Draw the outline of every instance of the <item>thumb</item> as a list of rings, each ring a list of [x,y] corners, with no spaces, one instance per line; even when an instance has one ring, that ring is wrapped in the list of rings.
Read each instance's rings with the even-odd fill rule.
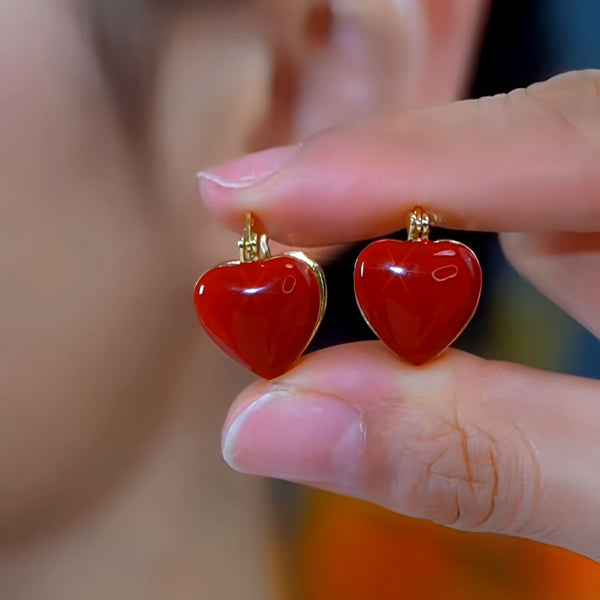
[[[597,382],[534,370],[516,365],[487,361],[452,350],[422,369],[405,365],[377,342],[365,342],[325,350],[307,357],[298,367],[279,380],[256,384],[243,393],[233,406],[224,429],[223,448],[225,459],[237,470],[300,482],[374,502],[406,515],[428,519],[463,530],[495,532],[529,538],[562,546],[597,559],[600,555],[600,473],[598,469],[600,444],[596,423],[600,422],[600,386]]]

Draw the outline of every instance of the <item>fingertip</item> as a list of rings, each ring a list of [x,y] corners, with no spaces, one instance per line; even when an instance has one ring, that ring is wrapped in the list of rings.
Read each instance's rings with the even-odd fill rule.
[[[242,408],[225,429],[223,441],[223,455],[227,463],[237,471],[293,481],[330,484],[344,482],[351,486],[356,480],[361,463],[364,440],[361,414],[339,399],[331,396],[314,393],[275,390],[267,393]]]
[[[222,212],[224,208],[231,204],[232,194],[232,188],[225,185],[217,176],[205,171],[201,171],[197,173],[198,187],[201,198],[206,207],[213,212],[218,213]]]
[[[198,172],[197,176],[200,194],[204,202],[209,209],[222,217],[236,211],[236,205],[237,192],[251,187],[260,183],[280,171],[292,161],[298,153],[300,146],[296,145],[271,148],[266,150],[246,155],[232,161],[207,168]]]

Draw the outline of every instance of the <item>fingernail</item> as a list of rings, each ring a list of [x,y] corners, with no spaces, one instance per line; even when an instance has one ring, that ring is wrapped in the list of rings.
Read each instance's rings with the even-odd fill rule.
[[[351,407],[333,397],[316,395],[294,397],[285,392],[271,392],[260,398],[236,415],[225,431],[223,445],[224,458],[232,468],[242,472],[301,482],[336,484],[342,486],[351,486],[357,479],[361,469],[364,441],[364,433],[361,415]]]
[[[278,147],[247,155],[234,161],[198,172],[197,176],[199,180],[200,190],[204,200],[209,204],[219,199],[213,197],[228,193],[228,191],[245,188],[255,184],[273,175],[291,162],[298,152],[300,147],[299,145],[292,146]]]

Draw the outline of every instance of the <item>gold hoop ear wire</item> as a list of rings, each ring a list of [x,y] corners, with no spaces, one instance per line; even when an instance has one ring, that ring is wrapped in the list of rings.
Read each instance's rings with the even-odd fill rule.
[[[259,234],[255,229],[255,220],[252,212],[247,212],[245,216],[245,224],[242,238],[238,242],[238,247],[240,250],[240,260],[231,262],[226,264],[235,264],[267,260],[272,257],[269,246],[267,233],[262,232]],[[315,277],[317,281],[320,293],[320,300],[318,316],[311,336],[302,352],[304,352],[313,339],[323,319],[327,303],[328,294],[325,275],[323,270],[319,264],[313,259],[302,252],[298,251],[290,251],[283,254],[283,256],[288,256],[300,261],[307,265]]]
[[[271,254],[266,233],[258,234],[254,229],[254,218],[251,212],[247,212],[245,216],[245,224],[243,236],[238,242],[238,246],[240,250],[240,262],[255,262],[271,258]]]
[[[424,211],[422,207],[419,206],[415,207],[410,216],[408,232],[408,241],[416,241],[418,242],[429,240],[430,222],[429,215]]]

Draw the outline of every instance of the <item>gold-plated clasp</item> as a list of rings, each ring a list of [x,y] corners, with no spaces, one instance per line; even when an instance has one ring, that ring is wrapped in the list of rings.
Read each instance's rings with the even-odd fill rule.
[[[428,214],[418,205],[411,213],[408,234],[408,240],[418,242],[428,240],[430,225],[430,219]]]
[[[245,224],[243,237],[237,242],[240,249],[240,258],[241,262],[255,262],[261,260],[266,259],[271,257],[267,235],[264,233],[258,234],[254,229],[254,219],[252,213],[248,212],[245,216]]]

